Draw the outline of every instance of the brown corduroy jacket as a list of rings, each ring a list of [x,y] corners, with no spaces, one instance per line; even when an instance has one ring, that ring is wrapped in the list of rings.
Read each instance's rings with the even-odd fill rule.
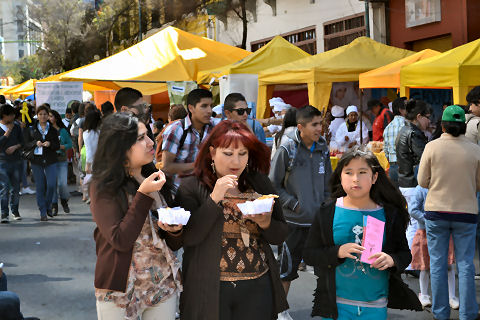
[[[97,225],[94,234],[96,245],[97,262],[96,263],[94,284],[96,289],[105,289],[122,292],[126,291],[129,270],[132,258],[133,247],[142,229],[153,202],[152,198],[140,192],[137,192],[130,204],[126,212],[122,211],[121,207],[117,199],[109,195],[98,193],[93,182],[90,188],[91,205],[90,206],[93,218]],[[161,231],[159,236],[166,241],[167,245],[173,250],[178,250],[182,245],[182,236],[174,236],[166,232]]]

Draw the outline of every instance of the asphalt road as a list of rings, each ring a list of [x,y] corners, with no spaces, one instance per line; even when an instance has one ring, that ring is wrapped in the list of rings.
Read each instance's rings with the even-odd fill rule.
[[[93,279],[95,260],[95,245],[93,239],[94,224],[92,221],[88,206],[82,202],[80,197],[75,197],[70,200],[71,214],[65,215],[60,208],[61,214],[45,224],[40,222],[34,195],[26,195],[21,197],[20,210],[23,220],[0,225],[0,261],[5,263],[4,271],[8,277],[9,290],[16,292],[21,297],[21,308],[25,316],[36,316],[43,320],[85,320],[96,319]],[[300,278],[293,282],[288,299],[291,307],[290,312],[293,319],[298,320],[310,319],[315,278],[310,272],[301,272]],[[428,311],[416,312],[389,310],[389,319],[432,319],[432,315]],[[418,281],[409,277],[406,282],[418,292]],[[458,319],[458,312],[452,312],[451,318]],[[480,280],[477,284],[477,294],[479,287]]]

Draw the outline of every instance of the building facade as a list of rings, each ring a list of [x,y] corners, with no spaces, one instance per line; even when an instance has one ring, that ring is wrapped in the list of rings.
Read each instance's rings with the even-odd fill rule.
[[[357,37],[366,35],[365,12],[366,14],[365,2],[356,0],[299,0],[295,1],[287,0],[257,0],[255,10],[248,11],[248,25],[247,50],[256,51],[277,35],[281,35],[286,39],[311,54],[315,54],[347,44]],[[384,1],[378,1],[369,3],[369,15],[370,37],[383,43],[387,41],[386,24],[386,6]],[[226,21],[219,21],[216,25],[216,40],[222,42],[233,45],[239,45],[242,40],[242,21],[232,12]]]
[[[428,48],[443,52],[455,47],[480,38],[480,21],[479,17],[480,7],[480,0],[390,0],[389,7],[389,30],[391,45],[416,51],[418,51]]]
[[[41,44],[42,37],[40,24],[32,20],[29,15],[28,10],[27,0],[0,0],[0,55],[3,55],[6,60],[17,61],[25,56],[35,54],[37,49]]]

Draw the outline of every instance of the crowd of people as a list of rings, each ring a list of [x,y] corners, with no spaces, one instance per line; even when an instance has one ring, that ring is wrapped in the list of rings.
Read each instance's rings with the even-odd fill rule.
[[[430,305],[435,319],[449,319],[451,308],[459,310],[460,320],[477,319],[474,259],[478,221],[480,181],[480,87],[476,87],[467,96],[468,106],[446,106],[436,127],[431,124],[433,109],[422,100],[399,98],[387,105],[377,99],[367,102],[372,125],[366,126],[361,108],[332,106],[328,115],[311,106],[293,108],[277,97],[270,101],[275,115],[269,119],[255,119],[242,93],[230,93],[220,108],[213,108],[212,92],[196,88],[188,94],[185,105],[171,105],[167,121],[153,121],[151,108],[137,89],[123,88],[117,92],[114,103],[106,102],[98,109],[94,104],[75,102],[66,110],[64,119],[46,104],[36,107],[31,126],[20,120],[19,109],[0,100],[0,188],[2,223],[9,223],[9,212],[15,220],[20,220],[19,203],[22,181],[29,166],[33,174],[41,222],[58,215],[58,197],[65,213],[69,213],[68,181],[75,182],[83,201],[89,204],[96,227],[94,234],[97,256],[94,281],[98,319],[176,319],[178,296],[181,320],[291,319],[287,298],[291,283],[299,277],[298,271],[302,263],[313,266],[317,279],[312,314],[327,319],[387,319],[387,308],[422,310]],[[189,211],[192,215],[186,225],[162,223],[156,209],[178,207]],[[262,195],[277,197],[269,211],[246,215],[237,205],[258,199]],[[379,250],[369,253],[365,242],[370,218],[383,225]],[[389,165],[386,172],[375,154],[366,145],[369,140],[381,142]],[[407,287],[400,274],[406,271],[419,277],[420,292],[416,293]],[[343,153],[333,171],[330,155],[332,151]],[[455,294],[455,262],[457,266],[459,297]],[[266,137],[273,135],[273,146],[269,148]]]

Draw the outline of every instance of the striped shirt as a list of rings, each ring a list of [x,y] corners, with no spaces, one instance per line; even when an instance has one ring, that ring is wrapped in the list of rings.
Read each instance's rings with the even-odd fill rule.
[[[405,118],[402,116],[396,115],[392,121],[388,124],[383,133],[384,143],[384,151],[387,158],[390,163],[394,163],[398,161],[397,160],[395,145],[396,140],[401,128],[405,125]]]
[[[168,126],[163,133],[162,151],[167,151],[176,155],[174,162],[177,163],[193,163],[195,160],[199,150],[200,143],[207,137],[214,125],[214,122],[212,121],[204,127],[202,138],[200,133],[193,127],[189,115],[185,119],[185,128],[184,128],[181,120],[177,120]],[[181,139],[185,129],[188,131],[182,146],[180,146]],[[175,176],[175,184],[178,188],[180,181],[178,176]]]

